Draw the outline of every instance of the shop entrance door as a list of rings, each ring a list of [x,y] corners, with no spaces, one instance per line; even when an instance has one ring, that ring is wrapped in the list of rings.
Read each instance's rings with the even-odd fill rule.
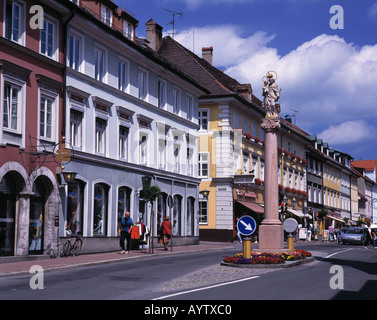
[[[0,256],[14,256],[15,234],[15,227],[16,205],[16,191],[15,184],[12,178],[6,175],[0,183]]]
[[[44,225],[45,207],[45,194],[43,185],[41,181],[37,178],[33,189],[35,196],[31,197],[30,202],[30,209],[29,232],[29,255],[43,254]]]

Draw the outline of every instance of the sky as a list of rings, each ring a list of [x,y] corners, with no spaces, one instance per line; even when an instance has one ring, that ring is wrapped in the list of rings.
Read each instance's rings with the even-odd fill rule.
[[[181,13],[175,16],[175,39],[201,57],[201,47],[213,46],[214,51],[213,64],[241,83],[250,83],[255,96],[262,100],[262,78],[270,70],[275,70],[278,76],[277,83],[282,90],[280,102],[282,109],[282,116],[295,115],[293,122],[305,131],[322,139],[335,149],[349,154],[356,160],[377,159],[377,0],[214,0],[114,0],[117,4],[130,11],[140,22],[136,32],[138,37],[145,37],[145,23],[152,18],[163,27],[164,36],[172,34],[172,16],[166,9]]]

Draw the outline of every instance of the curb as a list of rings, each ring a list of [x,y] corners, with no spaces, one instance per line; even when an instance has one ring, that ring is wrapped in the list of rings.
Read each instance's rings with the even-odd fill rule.
[[[168,256],[189,253],[211,251],[215,251],[227,249],[235,249],[234,245],[230,245],[219,248],[200,248],[191,250],[183,251],[172,251],[157,253],[143,255],[131,256],[126,257],[103,260],[87,262],[75,263],[68,265],[59,266],[51,267],[45,267],[41,266],[44,272],[48,273],[58,271],[62,271],[76,269],[82,267],[86,267],[102,265],[130,260],[139,259],[148,259],[149,257]],[[28,269],[22,271],[12,272],[8,272],[0,273],[0,278],[15,277],[20,276],[31,275]],[[35,260],[35,265],[38,265],[38,260]],[[64,258],[54,258],[57,259],[66,259]]]
[[[286,261],[285,263],[279,264],[238,264],[222,262],[221,261],[220,265],[230,267],[237,268],[241,268],[262,269],[272,269],[285,268],[289,268],[294,267],[298,265],[314,262],[315,258],[313,257],[307,257],[309,258],[299,260],[291,261]]]

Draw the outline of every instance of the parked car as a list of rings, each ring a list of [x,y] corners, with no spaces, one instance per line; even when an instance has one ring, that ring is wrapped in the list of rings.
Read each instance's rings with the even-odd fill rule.
[[[368,229],[360,227],[350,227],[346,232],[342,238],[342,242],[343,244],[352,243],[352,244],[357,243],[366,246],[368,242]]]
[[[341,231],[337,238],[339,244],[342,240],[344,235],[347,231],[349,228],[350,227],[343,227],[341,230]]]

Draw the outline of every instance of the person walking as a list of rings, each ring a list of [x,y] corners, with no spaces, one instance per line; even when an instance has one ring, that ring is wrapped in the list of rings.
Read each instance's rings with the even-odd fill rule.
[[[130,249],[131,241],[131,233],[132,227],[134,224],[129,212],[127,211],[126,211],[123,218],[121,219],[120,224],[120,231],[121,229],[120,238],[120,242],[121,250],[122,248],[121,254],[128,254]],[[127,240],[126,251],[124,243],[126,239]]]
[[[170,221],[170,217],[168,216],[166,216],[165,221],[162,222],[161,227],[161,232],[163,239],[162,238],[165,252],[166,251],[168,250],[168,246],[171,236],[172,227]]]

